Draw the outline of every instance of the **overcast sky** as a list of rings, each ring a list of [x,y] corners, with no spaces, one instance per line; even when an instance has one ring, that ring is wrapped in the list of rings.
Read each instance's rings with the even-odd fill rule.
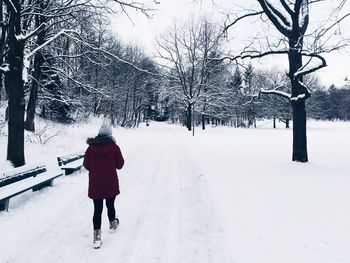
[[[234,14],[244,8],[252,8],[256,7],[256,1],[236,0],[199,0],[195,1],[189,0],[159,0],[160,4],[153,4],[151,0],[145,0],[158,10],[152,14],[153,18],[149,19],[139,12],[129,12],[132,22],[125,16],[119,15],[113,17],[113,29],[124,41],[139,45],[150,55],[156,54],[156,46],[155,39],[157,35],[164,34],[171,26],[174,21],[180,23],[187,20],[192,16],[198,17],[202,15],[208,16],[213,20],[222,24],[228,13]],[[328,66],[317,73],[324,84],[328,86],[333,83],[340,85],[344,84],[345,77],[350,78],[350,48],[339,53],[339,52],[325,55]],[[310,24],[308,32],[312,31],[314,25],[320,25],[331,24],[333,19],[335,19],[335,15],[330,16],[330,10],[342,1],[340,0],[329,0],[312,6],[310,12]],[[261,29],[256,27],[258,21],[248,19],[247,22],[242,22],[229,33],[229,36],[233,36],[236,40],[240,34],[240,43],[245,40],[248,41],[249,37],[248,32],[256,34],[254,31]],[[275,57],[266,61],[253,61],[254,68],[265,67],[272,67],[276,65],[283,67],[287,67],[287,57]],[[350,39],[350,16],[338,29],[344,36]],[[348,1],[339,14],[350,13],[350,4]],[[275,30],[271,30],[271,34],[279,35]],[[232,42],[232,46],[237,47],[237,42]]]

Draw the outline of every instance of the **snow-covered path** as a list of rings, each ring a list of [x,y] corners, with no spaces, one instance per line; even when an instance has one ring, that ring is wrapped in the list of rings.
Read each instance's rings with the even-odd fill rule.
[[[290,148],[285,145],[291,140],[290,131],[282,130],[211,129],[204,133],[200,132],[193,138],[181,127],[154,125],[134,131],[116,130],[118,140],[126,160],[126,165],[120,173],[121,194],[117,199],[117,210],[121,223],[117,233],[109,234],[105,209],[103,215],[102,236],[103,244],[100,250],[92,250],[92,202],[87,197],[87,172],[57,179],[54,188],[46,189],[34,194],[25,194],[13,201],[9,212],[0,214],[0,262],[18,263],[27,262],[96,262],[149,263],[153,262],[180,263],[278,263],[347,263],[350,257],[350,247],[348,243],[350,215],[348,206],[350,181],[347,158],[343,151],[323,139],[333,132],[333,142],[338,140],[349,150],[350,140],[346,135],[350,127],[325,132],[317,128],[311,130],[309,145],[315,151],[313,160],[308,165],[289,162]],[[320,140],[328,150],[328,156],[316,153]]]
[[[162,129],[149,129],[125,151],[126,165],[120,173],[121,189],[122,193],[117,200],[117,210],[121,223],[118,233],[109,234],[107,228],[107,218],[104,212],[103,231],[103,247],[97,251],[91,249],[91,228],[92,202],[86,197],[87,173],[58,179],[53,189],[47,189],[36,195],[28,194],[29,200],[23,203],[18,201],[20,208],[14,206],[10,212],[0,214],[1,232],[3,237],[0,242],[1,250],[7,252],[0,255],[1,262],[114,262],[188,262],[216,262],[214,257],[225,258],[227,252],[216,242],[226,240],[224,226],[220,224],[219,216],[215,211],[207,186],[202,179],[196,165],[179,138],[183,130],[177,130],[165,133]],[[228,257],[224,262],[231,262]]]

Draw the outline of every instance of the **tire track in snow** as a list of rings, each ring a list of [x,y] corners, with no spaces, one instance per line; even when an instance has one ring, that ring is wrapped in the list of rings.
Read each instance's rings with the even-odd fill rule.
[[[187,136],[182,138],[181,143],[176,144],[181,154],[177,154],[178,162],[184,164],[179,166],[180,172],[183,175],[182,204],[188,204],[183,207],[183,227],[181,233],[181,239],[186,241],[182,243],[182,249],[181,253],[186,257],[180,262],[204,262],[231,263],[235,261],[227,243],[230,239],[225,230],[225,227],[221,219],[221,215],[222,211],[218,211],[205,175],[200,169],[199,165],[190,151],[189,146],[194,143],[192,137]]]
[[[148,191],[142,191],[142,197],[144,201],[144,205],[139,212],[130,215],[133,216],[138,215],[136,220],[130,225],[132,233],[128,234],[120,232],[118,244],[121,251],[116,257],[122,262],[127,262],[131,263],[142,262],[218,262],[222,263],[233,262],[233,258],[225,243],[228,239],[220,219],[220,215],[211,199],[211,194],[204,175],[200,173],[197,165],[184,146],[187,142],[182,137],[188,138],[186,134],[181,130],[179,134],[172,130],[166,129],[156,134],[157,144],[151,145],[155,154],[152,159],[145,153],[140,153],[139,157],[143,157],[150,162],[147,167],[153,172],[149,173],[142,173],[142,182],[148,187]],[[124,196],[126,200],[131,198]]]

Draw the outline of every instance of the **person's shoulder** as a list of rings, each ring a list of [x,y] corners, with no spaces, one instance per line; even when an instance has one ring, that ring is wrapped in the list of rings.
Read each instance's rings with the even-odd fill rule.
[[[114,141],[114,145],[113,146],[116,150],[120,151],[120,146],[116,143],[118,142]]]

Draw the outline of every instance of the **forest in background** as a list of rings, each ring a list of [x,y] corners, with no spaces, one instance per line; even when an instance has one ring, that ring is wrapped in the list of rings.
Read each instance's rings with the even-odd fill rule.
[[[108,15],[128,15],[128,9],[137,10],[148,16],[154,10],[139,2],[119,1],[63,0],[0,0],[0,73],[0,101],[8,101],[8,106],[0,121],[1,125],[9,124],[8,159],[23,164],[25,159],[18,155],[18,149],[23,149],[23,130],[35,131],[35,116],[62,123],[78,122],[92,116],[101,116],[113,125],[125,127],[136,127],[141,123],[151,120],[181,123],[190,131],[195,125],[205,129],[205,124],[239,127],[254,127],[257,119],[273,119],[285,122],[287,129],[293,118],[293,106],[299,100],[306,101],[307,117],[322,120],[350,120],[350,85],[325,87],[313,73],[325,64],[305,71],[306,65],[291,73],[278,68],[267,70],[254,68],[252,63],[239,63],[236,57],[227,57],[224,32],[243,17],[265,14],[271,18],[264,1],[258,1],[264,10],[240,16],[229,25],[224,28],[205,18],[193,18],[181,24],[176,24],[167,32],[157,39],[157,57],[152,57],[145,53],[141,47],[123,43],[111,30]],[[289,21],[285,17],[286,28],[276,28],[291,39],[292,34],[306,31],[309,1],[301,0],[290,6],[284,6],[291,16],[300,11],[300,20],[305,19],[296,32],[288,30]],[[321,52],[293,54],[320,59]],[[258,58],[252,50],[248,57],[245,49],[238,58]],[[290,90],[300,90],[295,94],[287,95]],[[318,38],[325,37],[326,33],[320,32]],[[301,93],[306,85],[309,92]],[[277,9],[271,12],[282,16]],[[294,52],[292,48],[283,53]],[[267,53],[262,52],[259,56],[263,56]]]

